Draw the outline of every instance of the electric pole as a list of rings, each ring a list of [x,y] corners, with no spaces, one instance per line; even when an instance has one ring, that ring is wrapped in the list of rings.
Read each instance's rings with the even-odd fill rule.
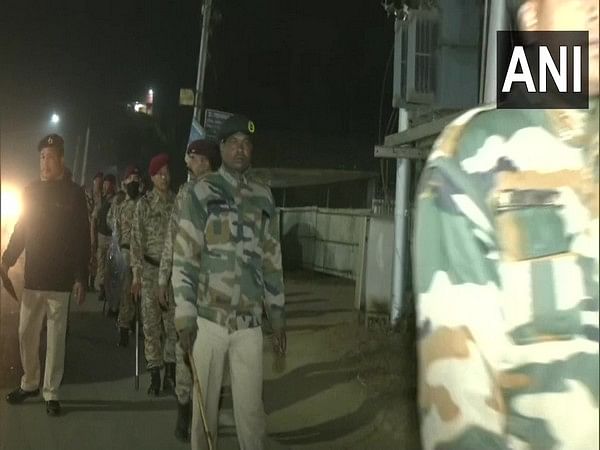
[[[201,38],[199,54],[198,70],[197,74],[194,113],[194,119],[200,124],[203,110],[204,86],[209,34],[210,30],[210,23],[212,8],[212,0],[204,0],[202,8],[202,12],[203,18],[202,23]]]

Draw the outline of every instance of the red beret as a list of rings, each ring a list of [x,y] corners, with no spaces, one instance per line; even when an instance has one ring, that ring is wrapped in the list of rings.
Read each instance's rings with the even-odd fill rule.
[[[169,157],[166,153],[162,153],[152,158],[149,167],[149,173],[151,177],[157,174],[160,169],[165,166],[169,164]]]
[[[139,170],[136,166],[132,165],[129,165],[126,169],[124,178],[126,179],[127,178],[131,175],[139,175]]]

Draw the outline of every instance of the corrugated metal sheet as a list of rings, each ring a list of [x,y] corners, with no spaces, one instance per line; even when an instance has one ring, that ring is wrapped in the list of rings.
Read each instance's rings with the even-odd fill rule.
[[[288,267],[300,267],[355,280],[362,266],[362,247],[364,242],[366,230],[366,219],[370,214],[370,210],[355,210],[345,209],[341,210],[312,207],[306,208],[281,208],[281,228],[284,264]]]

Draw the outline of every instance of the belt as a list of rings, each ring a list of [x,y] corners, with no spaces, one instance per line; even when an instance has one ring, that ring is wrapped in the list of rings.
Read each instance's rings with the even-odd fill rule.
[[[121,244],[120,247],[121,249],[125,249],[129,250],[130,249],[130,245],[128,244]]]
[[[160,267],[160,262],[153,258],[147,255],[144,255],[143,257],[145,261],[151,265],[156,267]]]

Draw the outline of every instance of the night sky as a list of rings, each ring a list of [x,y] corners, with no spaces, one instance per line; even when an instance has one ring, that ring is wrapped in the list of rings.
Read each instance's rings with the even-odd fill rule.
[[[63,118],[57,130],[67,138],[66,163],[72,167],[78,137],[84,138],[87,122],[92,123],[88,174],[136,161],[145,166],[150,155],[164,149],[180,160],[176,173],[183,176],[183,153],[191,118],[191,108],[178,106],[179,88],[194,88],[200,39],[201,9],[199,1],[150,0],[66,3],[47,1],[40,5],[4,5],[0,26],[0,81],[0,127],[2,150],[2,179],[20,182],[37,175],[36,141],[52,130],[48,119],[54,110]],[[382,80],[393,40],[393,19],[387,17],[378,0],[359,0],[351,2],[213,0],[214,14],[205,87],[207,107],[246,114],[257,123],[256,167],[313,167],[376,170],[377,162],[372,156],[377,141]],[[160,132],[153,131],[154,124],[124,113],[124,103],[140,99],[150,87],[155,91],[155,116]],[[385,123],[391,111],[391,66],[384,100],[383,117]]]

